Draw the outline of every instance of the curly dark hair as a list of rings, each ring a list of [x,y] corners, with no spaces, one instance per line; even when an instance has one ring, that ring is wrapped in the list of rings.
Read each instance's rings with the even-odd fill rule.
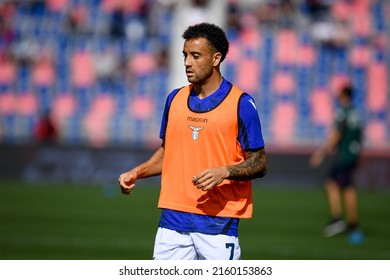
[[[345,95],[348,99],[352,100],[353,98],[354,93],[354,89],[353,89],[352,85],[348,84],[344,86],[341,90],[341,94]]]
[[[184,32],[182,36],[183,39],[188,40],[192,39],[203,38],[207,39],[210,47],[218,52],[220,52],[222,56],[221,59],[221,63],[225,58],[229,49],[229,42],[225,33],[220,27],[214,24],[208,23],[200,23],[188,27]]]

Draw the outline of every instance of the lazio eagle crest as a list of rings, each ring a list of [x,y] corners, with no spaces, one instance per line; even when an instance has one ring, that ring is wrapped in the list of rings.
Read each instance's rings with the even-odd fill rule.
[[[192,138],[193,140],[197,140],[199,136],[199,131],[205,127],[198,127],[190,125],[188,127],[192,129]]]

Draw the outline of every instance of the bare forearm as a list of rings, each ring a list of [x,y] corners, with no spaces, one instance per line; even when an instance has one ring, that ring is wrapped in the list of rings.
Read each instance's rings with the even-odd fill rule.
[[[147,161],[141,164],[135,168],[137,175],[138,179],[150,177],[160,175],[162,171],[162,166],[164,155],[164,148],[160,147]]]
[[[340,139],[341,135],[339,131],[335,130],[330,134],[330,135],[326,143],[324,148],[326,153],[327,154],[331,153],[335,148]]]
[[[249,180],[262,177],[266,175],[268,168],[268,164],[267,159],[264,148],[260,150],[255,152],[246,152],[246,160],[239,164],[232,166],[227,166],[228,172],[229,170],[229,175],[226,179],[243,180]]]

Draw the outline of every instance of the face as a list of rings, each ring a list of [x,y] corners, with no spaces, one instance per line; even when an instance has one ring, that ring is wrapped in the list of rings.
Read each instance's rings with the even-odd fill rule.
[[[184,62],[187,78],[190,83],[201,83],[208,79],[213,73],[215,65],[216,67],[220,60],[220,53],[214,53],[209,47],[205,38],[198,38],[196,39],[186,40],[183,48]]]
[[[338,96],[338,100],[342,107],[347,107],[349,103],[349,98],[345,95],[341,93]]]

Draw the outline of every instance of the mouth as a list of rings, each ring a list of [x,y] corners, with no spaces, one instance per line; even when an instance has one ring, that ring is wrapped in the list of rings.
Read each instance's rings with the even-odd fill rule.
[[[189,70],[186,70],[186,75],[188,76],[192,76],[194,74],[193,71]]]

